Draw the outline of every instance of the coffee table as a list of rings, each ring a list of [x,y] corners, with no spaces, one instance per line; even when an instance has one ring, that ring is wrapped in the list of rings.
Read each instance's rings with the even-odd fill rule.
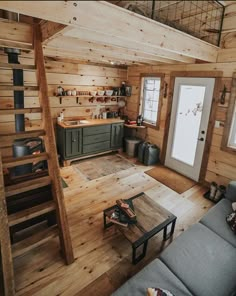
[[[145,257],[148,243],[149,239],[159,232],[163,230],[163,239],[164,241],[168,239],[173,235],[176,221],[177,217],[154,201],[144,193],[142,192],[128,199],[132,200],[137,220],[136,224],[130,224],[126,227],[115,224],[111,222],[107,222],[107,218],[112,209],[113,210],[117,208],[117,205],[108,208],[103,211],[104,223],[104,227],[105,229],[113,225],[119,229],[119,230],[132,245],[132,263],[135,264]],[[136,249],[142,245],[143,245],[142,253],[138,257],[136,254]],[[168,227],[170,224],[170,229],[168,232]]]

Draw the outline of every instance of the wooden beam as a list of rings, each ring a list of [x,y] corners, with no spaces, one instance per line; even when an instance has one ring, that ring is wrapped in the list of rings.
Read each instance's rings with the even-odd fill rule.
[[[134,41],[133,41],[127,45],[127,41],[123,41],[118,37],[108,37],[103,33],[97,32],[95,35],[93,31],[89,31],[83,28],[74,28],[71,30],[66,32],[63,36],[68,36],[82,39],[89,42],[93,41],[93,42],[98,44],[103,45],[113,46],[117,48],[133,50],[141,54],[141,53],[154,55],[163,58],[185,63],[195,63],[195,58],[187,57],[181,54],[173,53],[175,52],[166,51],[165,48],[162,49],[154,47],[144,43],[140,47],[140,44]]]
[[[123,48],[107,45],[102,45],[102,44],[71,37],[67,36],[60,36],[60,38],[57,38],[47,43],[47,46],[52,47],[63,50],[71,50],[76,51],[79,57],[81,53],[85,52],[90,53],[96,53],[99,55],[107,55],[116,58],[141,61],[150,60],[150,64],[153,61],[164,63],[179,63],[171,59],[163,58],[157,55],[152,54],[148,54],[140,52],[130,49]]]
[[[50,51],[52,56],[57,56],[56,52],[57,53],[61,56],[67,57],[68,56],[74,56],[78,58],[84,58],[96,60],[98,62],[104,61],[106,60],[112,62],[117,61],[115,62],[120,62],[121,64],[125,62],[132,64],[135,62],[142,64],[143,63],[155,65],[155,64],[166,63],[170,64],[171,63],[175,63],[176,62],[166,59],[158,58],[148,55],[144,57],[143,55],[139,56],[131,53],[125,54],[121,52],[118,49],[116,52],[105,49],[103,51],[100,49],[95,48],[91,49],[81,48],[81,49],[77,51],[73,48],[71,48],[71,50],[61,47],[57,48],[46,46],[44,50],[44,54],[47,55]]]
[[[40,25],[42,34],[42,41],[44,44],[48,42],[48,41],[53,39],[59,35],[61,35],[64,29],[68,27],[67,26],[63,24],[53,22],[49,21],[43,21],[39,23],[41,24]]]
[[[44,62],[44,58],[42,44],[42,37],[39,24],[34,24],[34,39],[35,59],[35,63],[37,70],[37,79],[39,87],[39,96],[40,104],[43,108],[42,118],[44,127],[46,132],[46,136],[44,138],[46,150],[49,153],[50,157],[48,161],[48,168],[49,174],[52,179],[52,192],[56,207],[57,213],[57,220],[62,251],[64,257],[67,264],[73,263],[74,259],[72,245],[64,201],[64,196],[61,181],[57,153],[56,142],[53,123],[50,108],[48,96],[48,86],[46,78],[46,74]]]
[[[36,17],[44,18],[49,20],[78,28],[82,28],[93,34],[94,39],[99,32],[107,38],[107,44],[113,45],[114,40],[118,40],[121,47],[128,48],[133,48],[134,45],[141,50],[147,46],[156,49],[165,50],[169,52],[210,62],[216,62],[218,48],[194,37],[142,16],[133,13],[127,10],[103,1],[48,1],[43,3],[38,1],[0,1],[0,8]],[[88,17],[87,11],[91,17]]]
[[[0,35],[0,46],[5,47],[10,47],[22,49],[32,49],[32,26],[28,24],[20,23],[1,19],[0,22],[0,28],[1,26]]]
[[[110,64],[111,60],[119,65],[127,66],[135,64],[142,64],[137,62],[114,58],[111,59],[107,57],[107,59],[104,57],[99,58],[98,56],[90,54],[89,56],[86,54],[80,54],[79,58],[78,56],[78,52],[72,51],[61,51],[63,50],[53,48],[45,47],[44,50],[44,56],[49,57],[58,58],[66,58],[71,59],[78,60],[78,57],[80,60],[84,60],[87,63],[101,63],[106,64],[106,63]]]
[[[1,152],[0,154],[0,226],[1,224],[0,231],[0,248],[2,265],[3,277],[5,296],[14,296],[15,294],[14,273],[13,268],[12,255],[10,239],[7,212],[5,196],[4,185],[2,166]]]

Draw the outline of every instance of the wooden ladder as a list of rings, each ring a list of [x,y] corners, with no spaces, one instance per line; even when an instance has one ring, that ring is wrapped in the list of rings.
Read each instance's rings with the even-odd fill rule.
[[[45,151],[39,154],[15,158],[11,157],[0,158],[0,245],[5,296],[11,296],[15,294],[14,278],[12,258],[22,255],[34,248],[59,235],[62,254],[65,260],[66,264],[71,264],[74,260],[72,245],[68,224],[64,202],[64,198],[60,175],[53,124],[49,105],[47,84],[42,45],[41,31],[39,24],[34,24],[34,38],[35,66],[36,70],[38,87],[31,86],[0,86],[0,90],[13,90],[38,89],[39,93],[40,108],[8,109],[0,109],[0,115],[12,114],[37,113],[41,112],[43,125],[42,129],[15,133],[0,134],[0,148],[10,147],[14,140],[40,137],[44,139]],[[13,227],[30,220],[54,211],[56,214],[56,225],[51,226],[21,241],[11,244],[10,233],[9,227]],[[52,199],[11,214],[8,214],[6,203],[10,197],[16,198],[21,194],[44,188],[50,186],[52,195]],[[48,174],[36,174],[37,178],[30,176],[22,181],[8,186],[4,186],[3,169],[9,169],[21,165],[37,162],[47,161]],[[32,69],[32,66],[17,64],[10,64],[0,63],[0,68],[23,69]]]

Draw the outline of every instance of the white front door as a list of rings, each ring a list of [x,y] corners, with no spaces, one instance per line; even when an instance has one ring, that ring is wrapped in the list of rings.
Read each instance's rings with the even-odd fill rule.
[[[169,132],[166,155],[165,165],[170,168],[194,180],[198,181],[202,162],[206,136],[212,101],[215,79],[213,78],[199,78],[177,77],[175,80]]]

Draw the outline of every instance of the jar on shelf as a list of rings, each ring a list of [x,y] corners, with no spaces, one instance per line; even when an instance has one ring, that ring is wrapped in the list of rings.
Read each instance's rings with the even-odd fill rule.
[[[77,92],[75,88],[71,91],[71,95],[73,96],[76,96]]]
[[[71,96],[72,95],[72,91],[71,90],[67,90],[66,94],[68,95],[66,96]]]

